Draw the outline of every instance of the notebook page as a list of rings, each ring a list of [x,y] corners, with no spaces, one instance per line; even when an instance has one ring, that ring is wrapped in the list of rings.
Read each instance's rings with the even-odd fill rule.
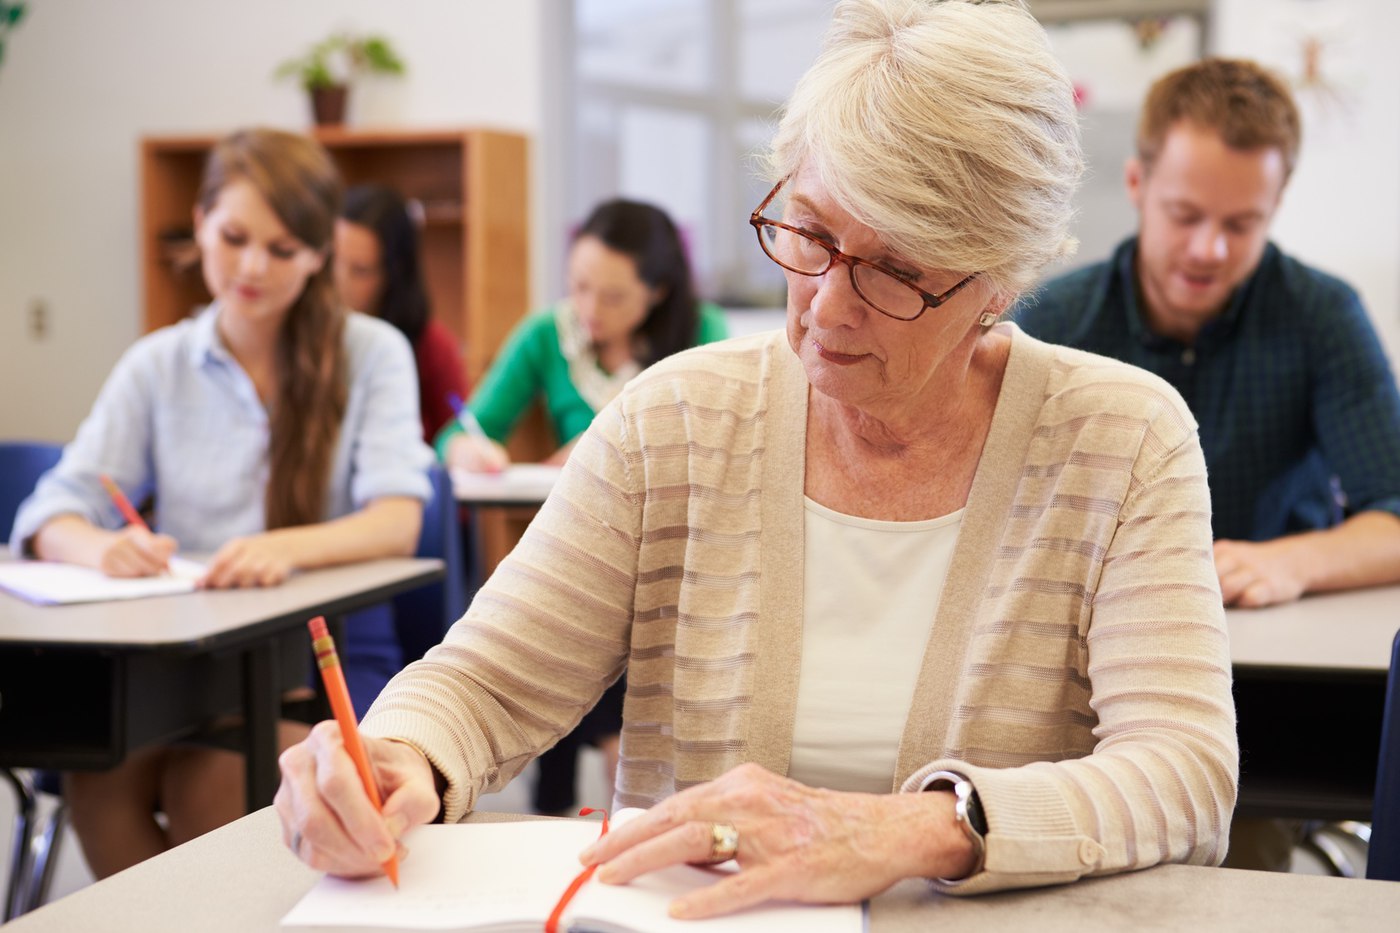
[[[55,605],[132,599],[192,592],[205,572],[205,565],[175,556],[170,562],[170,573],[150,577],[130,578],[108,577],[99,570],[63,563],[39,561],[17,561],[0,563],[0,588],[36,604]]]
[[[284,926],[388,927],[409,930],[472,929],[539,929],[561,894],[581,868],[577,853],[599,837],[599,821],[554,820],[505,823],[416,826],[402,840],[409,853],[400,863],[400,888],[396,891],[385,876],[355,881],[324,876],[282,920]]]
[[[580,891],[568,915],[573,929],[585,929],[599,933],[626,933],[633,930],[651,933],[709,933],[714,930],[729,933],[860,933],[864,928],[863,905],[813,905],[788,902],[768,902],[739,912],[705,920],[683,920],[671,918],[667,912],[667,905],[681,895],[716,882],[729,871],[678,865],[644,875],[623,886],[608,885],[592,880]]]
[[[598,821],[557,820],[504,823],[419,826],[403,838],[410,855],[401,861],[399,891],[383,876],[358,881],[323,877],[283,919],[283,926],[396,928],[406,930],[538,930],[580,867],[576,854],[598,837]],[[724,870],[676,866],[638,878],[626,886],[609,886],[590,879],[567,910],[565,920],[569,929],[657,933],[717,930],[761,933],[861,933],[865,925],[861,905],[823,906],[771,903],[726,917],[705,921],[676,921],[667,915],[668,904],[677,896],[720,879]],[[622,810],[616,822],[623,822],[636,811]]]
[[[453,469],[451,473],[454,496],[460,501],[517,501],[541,503],[546,499],[561,474],[562,467],[540,464],[512,464],[498,474],[476,473]]]

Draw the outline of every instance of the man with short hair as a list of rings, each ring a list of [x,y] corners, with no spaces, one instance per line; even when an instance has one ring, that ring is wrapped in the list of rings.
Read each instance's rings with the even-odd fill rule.
[[[1140,216],[1138,235],[1123,242],[1109,260],[1058,278],[1024,300],[1016,313],[1021,327],[1036,337],[1127,361],[1160,375],[1181,392],[1199,423],[1212,495],[1216,567],[1226,605],[1260,606],[1289,601],[1307,592],[1352,588],[1400,581],[1400,394],[1379,342],[1356,292],[1343,282],[1289,258],[1266,237],[1299,150],[1299,114],[1285,85],[1272,73],[1249,61],[1209,59],[1167,74],[1150,89],[1139,124],[1136,155],[1126,165],[1126,185]]]

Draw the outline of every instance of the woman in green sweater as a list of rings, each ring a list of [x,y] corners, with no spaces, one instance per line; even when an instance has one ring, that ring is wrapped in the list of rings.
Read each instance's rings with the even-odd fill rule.
[[[499,471],[510,461],[503,444],[523,413],[536,398],[541,398],[560,447],[545,462],[562,464],[597,412],[613,399],[628,381],[650,365],[680,350],[726,338],[727,330],[721,309],[696,300],[684,249],[674,223],[665,212],[649,204],[617,199],[598,205],[575,236],[568,259],[568,296],[552,307],[528,316],[513,332],[468,405],[487,437],[467,433],[456,418],[435,439],[439,456],[451,466],[473,471]],[[539,772],[531,800],[536,812],[573,815],[578,752],[583,745],[593,745],[603,753],[609,800],[617,765],[625,677],[609,688],[576,728],[538,759]]]
[[[574,238],[568,260],[568,296],[553,306],[528,316],[513,332],[472,397],[468,407],[488,437],[470,436],[455,419],[435,439],[440,457],[451,466],[478,472],[496,472],[510,461],[502,445],[534,399],[541,398],[560,448],[546,462],[561,464],[596,412],[609,402],[631,378],[650,365],[681,350],[728,336],[721,309],[696,300],[689,267],[677,229],[665,211],[648,204],[615,198],[596,207]]]

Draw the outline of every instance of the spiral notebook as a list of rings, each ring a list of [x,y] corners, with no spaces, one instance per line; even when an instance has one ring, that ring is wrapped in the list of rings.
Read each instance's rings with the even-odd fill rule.
[[[400,863],[400,888],[396,891],[384,876],[357,881],[324,876],[281,921],[285,928],[365,928],[401,930],[540,931],[558,899],[580,869],[576,854],[598,837],[599,823],[582,820],[533,821],[420,826],[403,837],[408,854]],[[706,933],[721,930],[736,933],[861,933],[865,923],[862,905],[816,906],[776,901],[711,921],[677,920],[668,916],[667,907],[674,898],[722,878],[724,870],[681,865],[653,872],[620,887],[589,880],[570,902],[561,927],[579,933]],[[625,821],[630,812],[622,810],[617,821]]]

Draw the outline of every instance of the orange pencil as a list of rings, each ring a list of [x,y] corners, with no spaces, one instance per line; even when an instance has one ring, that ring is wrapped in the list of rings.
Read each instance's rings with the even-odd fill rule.
[[[382,801],[359,733],[347,686],[333,642],[323,617],[319,616],[307,622],[313,641],[313,649],[330,704],[340,728],[346,749],[355,764],[368,795],[375,808],[382,813]],[[384,871],[396,888],[399,884],[397,855],[395,854],[382,864]]]

